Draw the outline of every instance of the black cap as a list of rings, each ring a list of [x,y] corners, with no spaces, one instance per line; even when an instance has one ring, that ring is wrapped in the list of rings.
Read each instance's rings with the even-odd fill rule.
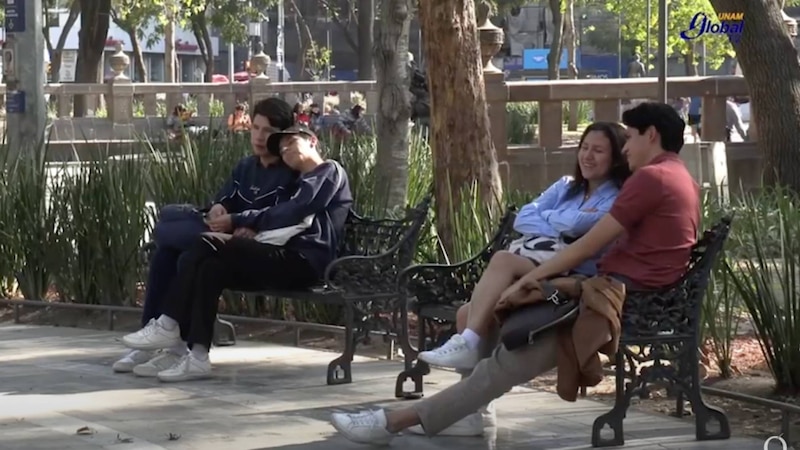
[[[316,138],[315,134],[306,126],[302,124],[296,124],[286,129],[272,133],[268,139],[267,144],[267,148],[268,152],[276,156],[280,156],[281,152],[280,143],[283,137],[293,135],[301,134],[309,137]]]

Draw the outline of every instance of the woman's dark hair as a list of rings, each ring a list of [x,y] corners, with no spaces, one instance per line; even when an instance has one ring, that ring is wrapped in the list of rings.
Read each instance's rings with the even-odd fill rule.
[[[603,133],[610,142],[612,159],[609,174],[609,179],[614,183],[617,188],[621,187],[627,178],[631,175],[631,171],[623,154],[622,150],[626,142],[625,130],[620,124],[612,122],[594,122],[587,127],[581,136],[578,147],[579,151],[583,144],[586,137],[590,132],[597,131]],[[573,180],[570,185],[567,196],[572,197],[587,191],[588,187],[588,181],[583,176],[581,171],[579,162],[576,158]]]

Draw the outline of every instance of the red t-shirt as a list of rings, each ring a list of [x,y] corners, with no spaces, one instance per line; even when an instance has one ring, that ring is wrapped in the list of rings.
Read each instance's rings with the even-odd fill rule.
[[[683,275],[688,265],[691,249],[696,242],[700,216],[700,200],[699,187],[677,154],[665,152],[652,160],[649,164],[635,171],[622,187],[610,211],[611,215],[625,228],[626,232],[598,262],[598,272],[605,274],[619,274],[644,288],[657,288],[673,284]]]

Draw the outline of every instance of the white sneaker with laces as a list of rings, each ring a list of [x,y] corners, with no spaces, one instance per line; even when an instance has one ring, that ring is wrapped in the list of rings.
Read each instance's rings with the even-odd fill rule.
[[[149,351],[139,350],[130,350],[122,358],[113,363],[112,368],[115,373],[130,373],[136,366],[146,362],[153,357],[153,353]]]
[[[180,358],[178,362],[168,369],[158,372],[157,376],[160,381],[165,382],[175,382],[195,380],[209,378],[211,375],[211,365],[209,359],[203,360],[198,359],[190,352]]]
[[[168,330],[162,326],[162,324],[155,319],[151,319],[145,327],[138,331],[127,335],[122,338],[122,342],[129,348],[141,350],[156,350],[170,348],[181,343],[180,331],[178,325],[172,330]]]
[[[341,434],[351,441],[358,443],[378,445],[388,445],[396,435],[387,431],[387,418],[383,409],[376,410],[368,410],[357,413],[333,413],[331,416],[331,423]]]
[[[160,372],[173,367],[181,360],[182,355],[179,355],[172,351],[168,350],[165,350],[158,353],[152,358],[146,362],[138,365],[133,368],[133,373],[138,376],[143,377],[156,377]]]
[[[437,434],[437,436],[454,436],[465,437],[482,436],[487,428],[495,428],[497,423],[496,418],[496,412],[493,401],[486,407],[481,408],[478,412],[471,414],[455,423]],[[424,435],[426,434],[421,425],[409,427],[407,431],[413,434]]]
[[[433,365],[444,367],[448,367],[463,370],[469,370],[475,367],[479,360],[479,353],[478,349],[470,349],[465,339],[459,334],[455,334],[443,345],[433,350],[421,352],[418,357],[421,360]]]

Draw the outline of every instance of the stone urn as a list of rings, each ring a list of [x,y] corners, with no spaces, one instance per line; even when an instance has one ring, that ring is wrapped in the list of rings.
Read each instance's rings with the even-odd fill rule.
[[[494,25],[491,21],[491,7],[488,2],[484,0],[477,5],[476,10],[476,17],[478,25],[480,48],[483,66],[485,72],[501,72],[492,62],[492,59],[500,50],[504,42],[504,33],[502,29]]]
[[[109,63],[114,73],[114,79],[124,79],[128,78],[125,74],[126,69],[129,67],[130,59],[126,53],[123,50],[121,42],[115,42],[115,53],[109,57]]]
[[[255,73],[256,77],[261,78],[268,78],[266,71],[271,61],[270,57],[264,53],[263,43],[259,41],[254,44],[254,53],[250,61],[250,70]]]

